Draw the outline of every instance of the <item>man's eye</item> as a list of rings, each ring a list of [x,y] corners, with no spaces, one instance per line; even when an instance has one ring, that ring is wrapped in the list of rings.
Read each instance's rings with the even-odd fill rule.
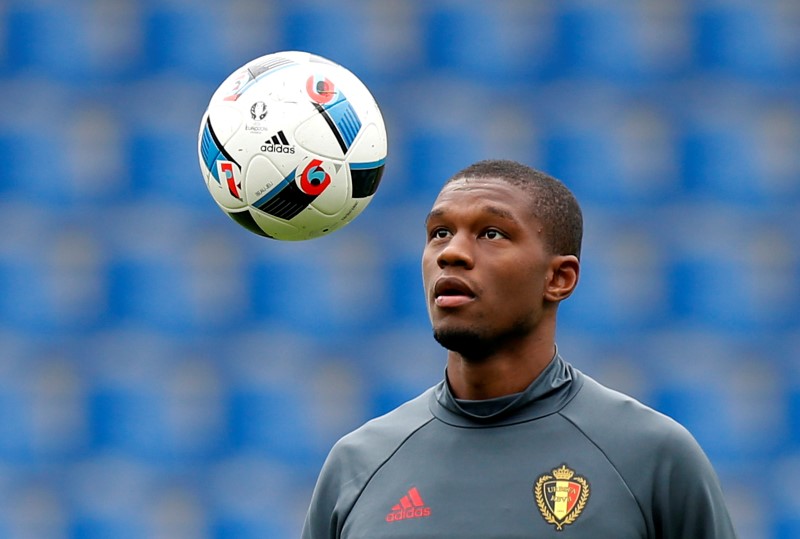
[[[501,239],[507,237],[503,233],[498,230],[494,229],[490,229],[484,232],[484,237],[491,240],[497,239]]]
[[[447,229],[439,228],[433,231],[431,235],[432,238],[441,239],[445,238],[449,236],[449,232]]]

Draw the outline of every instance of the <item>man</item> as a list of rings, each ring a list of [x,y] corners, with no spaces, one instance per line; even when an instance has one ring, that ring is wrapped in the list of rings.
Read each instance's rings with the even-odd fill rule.
[[[699,446],[682,426],[634,400],[606,388],[566,363],[558,354],[555,346],[556,316],[559,303],[570,296],[579,280],[582,216],[578,203],[562,182],[512,161],[481,161],[456,174],[444,185],[427,218],[427,239],[422,260],[424,287],[435,339],[448,350],[445,380],[416,398],[344,437],[332,449],[316,486],[303,531],[303,539],[366,538],[532,538],[555,537],[590,539],[727,539],[735,536],[715,472]]]

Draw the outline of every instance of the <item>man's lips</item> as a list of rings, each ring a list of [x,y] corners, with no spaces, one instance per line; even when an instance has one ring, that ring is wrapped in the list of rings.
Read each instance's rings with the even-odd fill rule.
[[[452,277],[441,277],[434,283],[434,302],[436,306],[444,308],[449,308],[461,306],[475,299],[475,294],[469,285],[464,281],[458,278]]]

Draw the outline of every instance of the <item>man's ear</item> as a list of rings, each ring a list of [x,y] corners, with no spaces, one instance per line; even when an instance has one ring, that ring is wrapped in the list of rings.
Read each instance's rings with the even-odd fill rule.
[[[553,257],[551,261],[550,270],[544,293],[544,297],[546,301],[557,303],[569,297],[576,287],[579,279],[580,267],[579,259],[573,255],[559,255]]]

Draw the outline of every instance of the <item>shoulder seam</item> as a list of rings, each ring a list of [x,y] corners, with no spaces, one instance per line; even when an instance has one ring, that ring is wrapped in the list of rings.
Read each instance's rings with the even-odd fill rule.
[[[431,416],[431,417],[409,432],[386,457],[379,465],[377,465],[361,487],[349,507],[346,514],[342,517],[342,529],[352,511],[359,501],[361,496],[374,477],[382,468],[399,450],[406,442],[420,430],[436,419],[435,417]]]
[[[648,520],[642,503],[630,487],[627,481],[615,464],[609,457],[605,450],[601,447],[582,429],[561,411],[557,414],[571,425],[590,443],[601,453],[620,479],[625,488],[629,493],[636,503],[646,527]]]

